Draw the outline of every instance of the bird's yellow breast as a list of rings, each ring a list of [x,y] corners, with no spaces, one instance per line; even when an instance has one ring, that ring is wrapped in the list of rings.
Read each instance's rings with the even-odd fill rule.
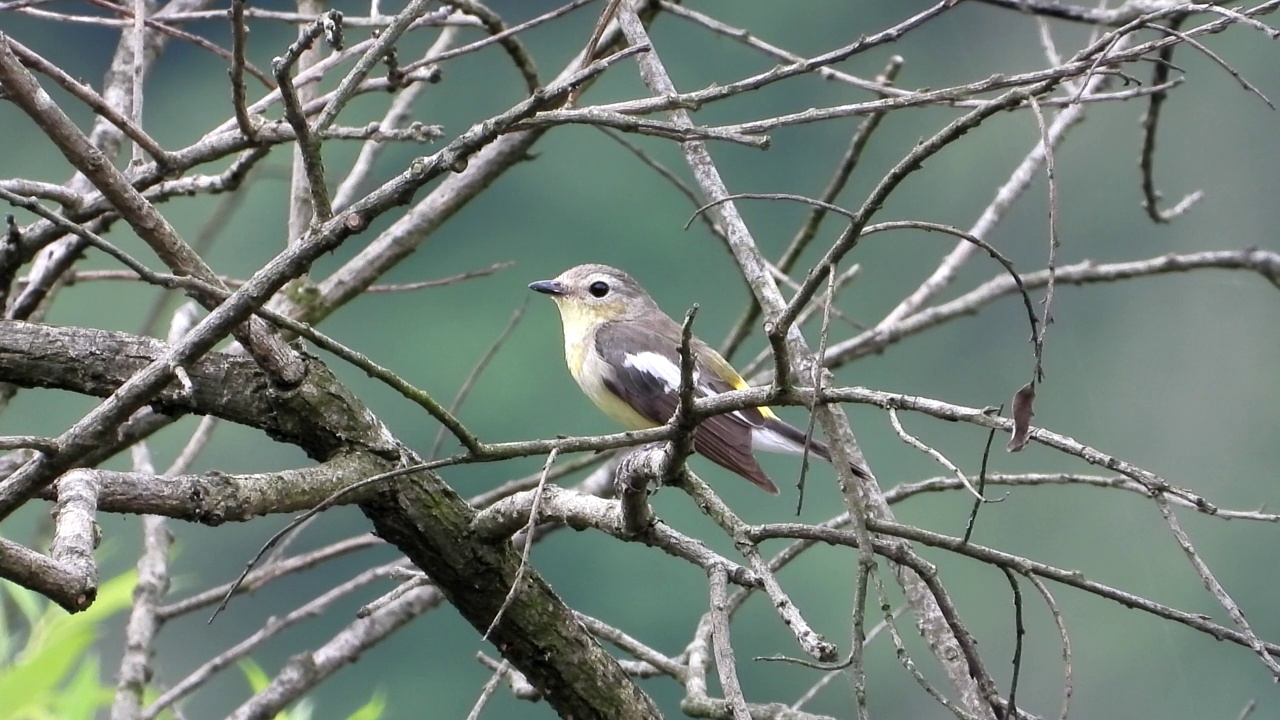
[[[611,372],[594,348],[595,332],[601,320],[592,312],[572,303],[558,303],[564,330],[566,363],[572,376],[583,392],[601,411],[627,430],[637,430],[656,426],[653,422],[638,413],[607,388],[605,380],[611,376]]]

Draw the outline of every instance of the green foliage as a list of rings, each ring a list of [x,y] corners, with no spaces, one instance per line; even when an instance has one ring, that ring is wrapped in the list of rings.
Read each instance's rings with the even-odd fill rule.
[[[116,688],[102,682],[101,663],[93,646],[103,622],[131,604],[136,575],[130,571],[103,584],[93,605],[82,613],[71,615],[34,592],[12,585],[0,585],[0,671],[0,720],[93,720],[101,709],[110,707]],[[349,716],[349,720],[379,720],[385,709],[385,694],[378,689],[368,701]],[[264,690],[271,680],[260,666],[249,659],[239,664],[253,692]],[[311,720],[315,709],[312,700],[304,699],[289,710],[276,715],[276,720]]]
[[[115,689],[101,682],[100,663],[92,648],[100,626],[106,619],[130,605],[136,578],[132,571],[103,584],[93,605],[83,612],[72,615],[33,592],[13,585],[0,585],[0,601],[16,612],[0,612],[0,698],[6,699],[0,706],[0,720],[93,720],[98,709],[110,705]],[[19,638],[24,636],[27,640],[18,648]]]
[[[362,706],[349,716],[347,720],[379,720],[385,708],[385,694],[380,690],[375,690],[374,695]],[[255,694],[265,689],[269,685],[270,679],[262,668],[254,661],[246,659],[240,662],[239,666]],[[295,704],[292,709],[277,714],[273,720],[311,720],[315,704],[309,699],[304,699]]]
[[[377,720],[381,717],[385,707],[385,693],[380,689],[376,689],[372,697],[364,705],[351,715],[349,716],[348,720]]]

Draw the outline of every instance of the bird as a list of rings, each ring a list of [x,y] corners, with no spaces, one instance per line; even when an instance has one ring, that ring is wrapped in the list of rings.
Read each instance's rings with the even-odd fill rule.
[[[667,423],[678,408],[681,373],[681,326],[666,314],[637,281],[624,271],[600,263],[574,266],[553,279],[531,282],[528,287],[555,300],[562,321],[566,365],[580,389],[601,411],[628,430],[652,428]],[[711,416],[700,423],[693,437],[693,450],[771,494],[779,494],[778,486],[765,474],[754,455],[753,450],[800,455],[807,444],[810,453],[830,463],[831,450],[762,406]],[[728,361],[696,336],[689,343],[694,362],[694,395],[704,397],[750,387]],[[858,477],[870,478],[868,471],[855,464],[850,467]]]

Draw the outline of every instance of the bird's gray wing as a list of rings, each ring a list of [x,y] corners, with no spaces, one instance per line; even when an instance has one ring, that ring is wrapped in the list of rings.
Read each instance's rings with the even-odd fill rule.
[[[609,368],[610,375],[604,379],[606,387],[644,417],[658,425],[668,422],[677,408],[680,379],[679,339],[671,335],[669,328],[651,330],[630,322],[613,322],[600,326],[595,334],[596,349]],[[752,430],[764,424],[764,417],[757,408],[714,416],[701,422],[694,434],[694,450],[773,494],[777,492],[776,486],[764,473],[752,453]],[[731,390],[730,385],[718,377],[700,360],[695,365],[695,393],[700,396],[709,396]]]

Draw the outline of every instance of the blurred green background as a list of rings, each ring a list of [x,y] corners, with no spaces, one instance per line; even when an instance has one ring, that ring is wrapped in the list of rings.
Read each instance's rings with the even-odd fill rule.
[[[692,208],[674,189],[593,128],[569,125],[542,138],[532,160],[512,170],[385,278],[388,283],[427,280],[510,259],[517,265],[494,276],[430,291],[362,296],[324,322],[323,330],[440,398],[449,399],[528,294],[525,285],[581,262],[610,262],[632,272],[673,316],[699,302],[698,333],[716,345],[742,311],[749,296],[725,250],[700,224],[681,230]],[[1280,497],[1280,306],[1276,289],[1254,274],[1205,271],[1057,292],[1035,422],[1162,475],[1226,508],[1274,507]],[[1206,198],[1172,225],[1154,226],[1141,209],[1137,165],[1143,101],[1094,105],[1057,155],[1062,263],[1107,262],[1210,249],[1280,248],[1280,137],[1276,114],[1201,54],[1184,47],[1174,58],[1189,80],[1169,100],[1160,132],[1155,177],[1169,204],[1199,188]],[[1053,585],[1073,641],[1073,717],[1223,718],[1258,700],[1257,718],[1280,714],[1273,681],[1249,650]],[[1085,573],[1092,579],[1231,624],[1204,589],[1150,502],[1122,492],[1048,487],[1017,491],[983,510],[974,541]],[[674,655],[683,648],[707,603],[703,573],[650,550],[587,534],[560,532],[534,548],[532,561],[568,603]],[[1032,367],[1024,310],[1010,298],[837,371],[838,382],[980,406],[1006,403]],[[490,673],[471,658],[487,645],[447,606],[419,619],[318,689],[319,717],[344,717],[383,687],[391,718],[464,718]],[[534,297],[525,318],[476,386],[460,417],[485,440],[512,440],[614,430],[578,392],[562,365],[560,329],[552,304]],[[900,87],[937,87],[1045,67],[1034,18],[970,2],[905,37],[839,66],[869,78],[893,53],[906,57]],[[1030,112],[999,115],[941,153],[904,183],[878,216],[970,226],[1039,134]],[[167,625],[159,643],[155,678],[162,688],[263,623],[394,554],[386,548],[341,559],[239,599],[210,627],[202,614]],[[221,228],[208,260],[218,272],[245,278],[283,247],[289,152],[277,149],[234,214],[215,218],[216,198],[182,198],[163,209],[188,238],[212,222]],[[798,3],[690,3],[785,48],[814,55],[883,28],[925,3],[807,1]],[[857,121],[844,120],[778,130],[768,152],[718,144],[711,149],[732,191],[819,194]],[[1276,527],[1179,514],[1204,557],[1265,639],[1280,640]],[[208,52],[176,41],[150,77],[145,124],[166,148],[186,146],[231,115],[224,62]],[[942,236],[887,232],[870,238],[849,257],[863,272],[839,306],[855,320],[872,324],[915,287],[952,245]],[[519,100],[521,83],[499,48],[447,62],[442,82],[422,94],[416,118],[455,133]],[[989,668],[1007,692],[1013,644],[1012,600],[1003,575],[989,567],[926,549],[982,647]],[[741,678],[751,701],[791,701],[820,676],[814,671],[750,658],[800,652],[763,598],[754,598],[733,624]],[[231,579],[285,517],[216,528],[177,524],[173,598]],[[663,17],[653,27],[654,42],[680,89],[696,89],[769,69],[775,62],[676,18]],[[854,555],[819,548],[782,573],[783,582],[814,627],[847,651]],[[97,86],[116,42],[117,29],[56,24],[8,13],[0,28]],[[811,76],[702,109],[694,119],[714,125],[866,99],[867,94]],[[47,321],[135,331],[155,291],[127,283],[85,283],[63,291]],[[1055,716],[1062,692],[1061,650],[1045,606],[1024,586],[1028,614],[1019,706]],[[957,114],[948,108],[893,113],[877,133],[841,202],[855,207],[886,169]],[[939,475],[943,470],[896,438],[883,412],[848,407],[866,455],[885,486]],[[949,718],[920,692],[882,636],[867,651],[872,717]],[[69,174],[52,144],[11,104],[0,104],[4,176],[63,182]],[[1045,266],[1048,188],[1042,176],[988,238],[1025,271]],[[304,465],[302,454],[243,428],[223,425],[195,469],[243,472]],[[767,458],[765,467],[787,490],[772,499],[698,458],[692,462],[749,522],[792,519],[794,460]],[[0,433],[58,434],[95,403],[67,393],[24,390],[0,418]],[[355,608],[391,588],[389,583],[355,595],[262,648],[253,656],[269,673],[353,621]],[[1280,98],[1280,47],[1255,31],[1239,28],[1205,41],[1264,93]],[[401,439],[427,453],[438,427],[417,408],[350,367],[333,365]],[[601,4],[523,34],[546,81],[586,42]],[[974,472],[986,437],[976,429],[904,414],[906,428]],[[805,214],[801,205],[747,201],[739,205],[765,254],[776,258]],[[918,498],[896,508],[901,520],[953,535],[963,532],[969,498],[955,493]],[[232,670],[182,705],[187,719],[219,718],[247,697],[247,682]],[[104,516],[103,576],[132,567],[141,542],[137,518]],[[733,549],[680,493],[663,492],[653,502],[663,520],[732,556]],[[444,476],[465,496],[539,468],[535,459],[450,470]],[[1019,455],[993,454],[993,471],[1098,471],[1034,445]],[[369,528],[357,510],[328,511],[293,547],[310,549]],[[583,96],[583,104],[642,96],[632,63],[622,63]],[[260,21],[252,26],[250,59],[265,70],[292,38],[292,28]],[[828,468],[818,467],[810,482],[804,520],[823,520],[842,509]],[[485,718],[552,718],[547,706],[521,703],[499,691]],[[312,269],[322,279],[395,219],[386,216]],[[167,466],[196,423],[189,417],[153,440],[157,466]],[[399,146],[383,154],[372,180],[380,183],[432,148]],[[838,678],[808,709],[850,717],[849,683]],[[4,536],[30,540],[49,510],[35,503],[4,524]],[[388,98],[371,94],[355,100],[341,122],[357,125],[380,118]],[[324,153],[334,188],[360,145],[330,141]],[[506,0],[491,3],[512,24],[558,5]],[[945,300],[998,273],[995,263],[974,260]],[[633,138],[683,177],[689,175],[674,144]],[[1065,55],[1082,45],[1089,28],[1054,23],[1054,36]],[[923,672],[942,681],[906,618],[899,623]],[[644,682],[669,714],[679,715],[675,682]],[[153,255],[119,223],[109,237],[156,267]],[[418,57],[433,35],[423,31],[400,45],[402,63]],[[224,20],[187,28],[229,47]],[[46,82],[44,86],[86,128],[89,112]],[[119,654],[121,621],[100,646],[109,668]],[[841,228],[831,222],[802,264],[810,265]],[[92,252],[83,268],[115,267]],[[855,333],[837,323],[836,339]]]

